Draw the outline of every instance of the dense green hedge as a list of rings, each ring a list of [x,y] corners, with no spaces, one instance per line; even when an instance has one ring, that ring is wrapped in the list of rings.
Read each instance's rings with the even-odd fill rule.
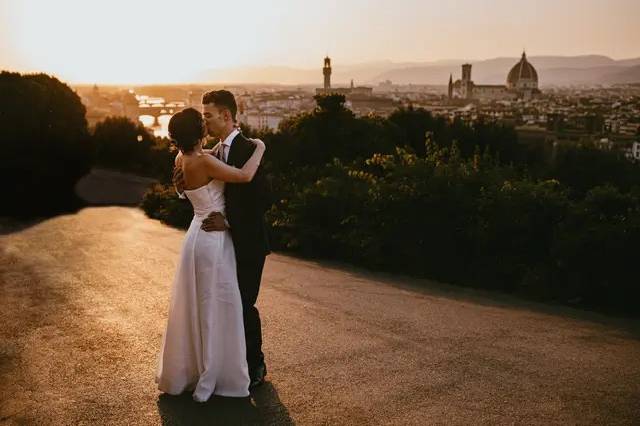
[[[337,163],[327,168],[325,176],[281,201],[270,213],[277,245],[284,248],[309,255],[342,259],[375,268],[428,277],[464,285],[496,289],[545,300],[572,301],[590,306],[631,312],[638,309],[637,298],[640,294],[633,248],[640,244],[640,198],[637,193],[622,193],[615,187],[608,185],[591,188],[583,200],[575,201],[568,196],[568,190],[555,180],[536,181],[513,178],[511,170],[497,166],[483,167],[477,158],[467,160],[435,159],[435,155],[422,158],[399,150],[397,155],[376,155],[362,168],[344,166]]]
[[[151,217],[162,221],[170,225],[183,228],[187,228],[193,216],[193,210],[190,204],[186,200],[179,199],[173,186],[164,184],[155,184],[146,193],[141,206],[146,213]]]

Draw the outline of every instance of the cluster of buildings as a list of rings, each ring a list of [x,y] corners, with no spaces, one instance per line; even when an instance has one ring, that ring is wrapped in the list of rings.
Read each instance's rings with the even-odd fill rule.
[[[270,89],[251,92],[245,90],[239,95],[236,98],[238,102],[238,118],[240,122],[248,125],[253,128],[277,130],[280,123],[284,119],[298,114],[302,112],[310,111],[315,108],[315,102],[308,92],[299,89],[295,90]]]
[[[454,80],[451,74],[448,86],[420,85],[398,85],[386,80],[374,87],[351,85],[344,87],[334,87],[331,82],[332,72],[331,59],[325,56],[322,71],[324,87],[249,86],[225,87],[235,93],[239,108],[238,120],[254,128],[276,130],[284,119],[316,108],[315,95],[339,94],[345,96],[346,104],[357,116],[370,115],[386,116],[401,106],[421,107],[448,119],[469,122],[480,120],[497,122],[515,127],[522,142],[550,141],[560,143],[567,141],[595,141],[604,148],[624,150],[628,157],[640,160],[640,84],[605,87],[551,88],[540,91],[537,71],[523,52],[521,59],[508,71],[505,85],[489,85],[477,84],[472,80],[472,64],[462,64],[461,78]],[[200,107],[202,94],[211,86],[165,87],[140,89],[145,95],[136,94],[133,90],[109,88],[102,90],[95,86],[77,89],[86,107],[89,123],[93,124],[109,115],[123,115],[142,122],[160,136],[166,135],[165,127],[171,114],[187,106]]]
[[[528,99],[498,100],[483,102],[469,102],[465,104],[449,101],[449,97],[440,102],[424,102],[414,104],[431,111],[434,115],[443,116],[450,120],[460,120],[472,123],[480,120],[495,122],[514,127],[519,135],[519,141],[525,143],[548,142],[561,144],[568,142],[589,142],[598,144],[604,149],[614,149],[622,151],[630,158],[640,159],[636,145],[640,140],[640,86],[625,85],[605,88],[559,89],[550,89]]]
[[[329,95],[334,94],[343,95],[346,97],[373,97],[373,88],[371,87],[362,86],[354,87],[354,83],[351,79],[351,85],[347,88],[335,88],[331,86],[331,76],[332,72],[331,61],[330,57],[325,57],[324,60],[323,72],[324,80],[324,87],[316,89],[316,95]]]
[[[80,86],[76,90],[87,110],[86,117],[90,127],[110,116],[126,117],[135,122],[140,122],[146,127],[152,130],[155,135],[162,137],[168,136],[168,122],[172,114],[185,108],[187,104],[186,100],[165,101],[165,97],[138,94],[132,89],[108,86],[100,88],[96,84],[92,87]]]
[[[345,96],[345,106],[359,116],[373,114],[386,116],[403,104],[399,96],[389,96],[383,93],[374,93],[374,88],[365,86],[355,86],[353,80],[348,87],[338,87],[332,86],[331,79],[332,74],[331,59],[326,56],[322,70],[324,84],[322,88],[316,88],[304,86],[296,87],[270,86],[266,85],[258,86],[225,86],[235,94],[238,105],[238,121],[254,128],[277,130],[280,123],[285,119],[306,112],[312,111],[317,105],[313,95],[324,95],[337,94]],[[191,88],[187,96],[187,104],[194,106],[200,105],[201,98],[206,88]]]
[[[138,109],[139,103],[135,96],[131,91],[119,88],[100,88],[96,85],[91,86],[77,87],[76,91],[80,97],[87,111],[86,117],[89,125],[93,126],[98,122],[103,120],[109,116],[125,116],[137,121],[138,117]]]
[[[483,85],[475,84],[471,77],[472,65],[467,63],[462,65],[462,77],[454,82],[451,74],[448,85],[448,101],[459,100],[463,102],[474,100],[479,100],[483,101],[492,100],[502,100],[531,99],[540,94],[538,87],[538,75],[536,70],[532,64],[528,62],[524,51],[521,60],[512,67],[507,76],[506,85]]]
[[[346,101],[345,105],[359,115],[375,114],[380,115],[387,115],[397,108],[398,104],[396,100],[386,96],[374,95],[372,87],[362,86],[355,86],[352,79],[349,87],[332,87],[331,82],[331,73],[332,75],[331,60],[329,57],[325,57],[323,69],[324,84],[322,88],[316,88],[315,95],[327,95],[336,94],[345,96]]]

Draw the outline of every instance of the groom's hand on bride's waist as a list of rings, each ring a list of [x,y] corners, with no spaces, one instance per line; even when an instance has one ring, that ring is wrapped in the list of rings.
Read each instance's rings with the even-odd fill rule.
[[[201,229],[207,232],[218,231],[224,231],[229,228],[224,215],[220,212],[212,212],[202,222]]]

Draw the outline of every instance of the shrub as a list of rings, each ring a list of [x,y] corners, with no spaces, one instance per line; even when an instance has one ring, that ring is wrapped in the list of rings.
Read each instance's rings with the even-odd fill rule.
[[[145,194],[141,206],[147,215],[170,225],[185,229],[189,226],[193,216],[193,210],[190,204],[187,200],[179,199],[172,185],[154,184]]]
[[[92,137],[94,148],[95,163],[102,166],[156,178],[167,184],[170,180],[173,160],[175,156],[167,139],[154,138],[140,123],[134,123],[126,117],[107,117],[106,119],[96,124]]]

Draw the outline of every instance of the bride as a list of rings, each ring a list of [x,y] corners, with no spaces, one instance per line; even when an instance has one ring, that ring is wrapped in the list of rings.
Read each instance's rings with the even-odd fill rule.
[[[193,205],[194,216],[185,236],[174,280],[166,328],[162,340],[155,380],[160,390],[176,396],[186,390],[193,390],[193,399],[199,402],[207,401],[212,394],[234,397],[248,397],[250,382],[247,363],[241,298],[238,285],[234,247],[229,231],[207,232],[201,229],[202,221],[213,211],[225,213],[224,182],[250,182],[255,175],[265,150],[264,142],[253,140],[256,145],[254,153],[241,169],[231,167],[202,148],[207,127],[200,113],[191,107],[173,115],[169,123],[169,134],[180,150],[175,164],[182,169],[185,182],[185,195]]]

